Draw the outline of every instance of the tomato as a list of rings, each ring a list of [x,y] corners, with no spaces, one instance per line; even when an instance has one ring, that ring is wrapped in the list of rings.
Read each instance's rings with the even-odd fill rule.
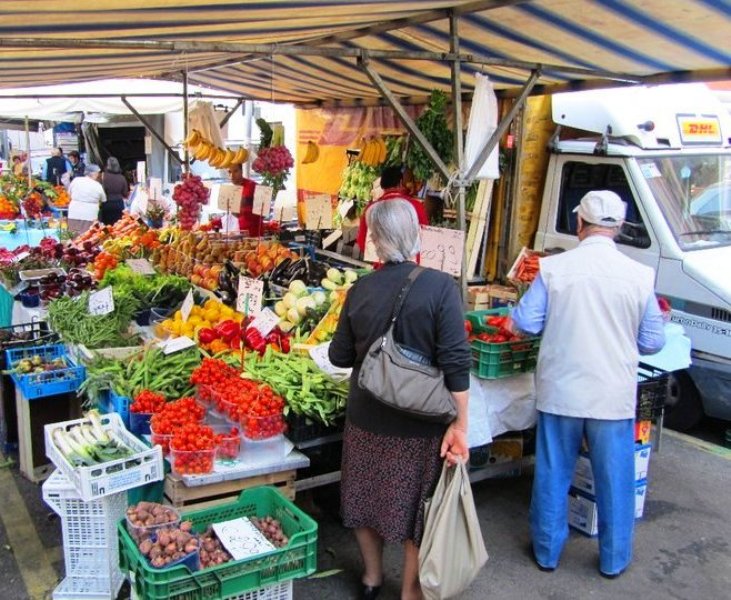
[[[471,334],[473,331],[473,326],[471,322],[472,321],[466,320],[464,321],[464,325],[465,331],[469,334]]]

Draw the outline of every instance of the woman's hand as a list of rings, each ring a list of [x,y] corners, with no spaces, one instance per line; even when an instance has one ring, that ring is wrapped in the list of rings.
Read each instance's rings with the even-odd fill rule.
[[[452,422],[449,426],[443,438],[441,447],[440,456],[446,459],[451,466],[455,465],[459,461],[466,462],[469,458],[469,448],[467,442],[467,434],[465,428]]]

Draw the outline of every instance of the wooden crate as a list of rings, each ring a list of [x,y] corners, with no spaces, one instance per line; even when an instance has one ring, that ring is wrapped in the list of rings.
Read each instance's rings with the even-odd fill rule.
[[[467,311],[486,310],[490,308],[489,285],[483,285],[481,286],[469,286],[467,289]]]
[[[46,424],[65,421],[81,417],[80,401],[75,392],[38,398],[28,401],[17,388],[15,394],[18,425],[18,438],[19,470],[26,478],[35,483],[42,481],[49,477],[55,468],[46,456],[45,449],[44,427]]]
[[[164,482],[164,496],[166,501],[177,508],[194,509],[204,508],[233,501],[238,498],[242,490],[265,485],[277,487],[289,500],[294,500],[295,494],[296,469],[255,476],[247,478],[223,481],[203,486],[190,487],[186,486],[183,480],[171,474],[167,475]]]

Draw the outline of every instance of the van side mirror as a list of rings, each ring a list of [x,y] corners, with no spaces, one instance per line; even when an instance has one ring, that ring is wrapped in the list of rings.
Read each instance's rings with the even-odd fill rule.
[[[624,221],[619,231],[615,237],[615,242],[640,248],[649,248],[651,244],[651,241],[644,223],[635,223],[627,221]]]

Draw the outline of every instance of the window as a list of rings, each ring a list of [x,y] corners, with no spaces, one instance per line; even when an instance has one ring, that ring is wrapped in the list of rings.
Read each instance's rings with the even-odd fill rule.
[[[622,166],[617,164],[593,164],[576,161],[567,161],[563,168],[556,228],[558,232],[576,236],[577,228],[577,215],[573,212],[585,194],[593,190],[609,190],[615,192],[627,205],[626,219],[616,239],[617,243],[643,248],[650,247],[650,240],[635,201]]]

